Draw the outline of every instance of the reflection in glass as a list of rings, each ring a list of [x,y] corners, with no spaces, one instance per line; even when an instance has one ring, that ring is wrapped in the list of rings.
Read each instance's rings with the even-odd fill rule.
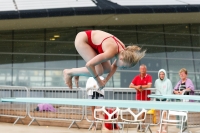
[[[36,86],[40,87],[44,86],[44,70],[33,70],[17,69],[13,69],[13,85],[16,86],[28,86],[28,87],[32,86]]]
[[[165,25],[164,28],[166,33],[165,34],[166,45],[173,46],[191,46],[191,41],[190,36],[189,25],[185,24],[187,25]]]
[[[191,34],[192,40],[192,46],[196,48],[193,48],[194,57],[195,59],[199,59],[200,55],[200,25],[198,24],[192,24],[191,27],[191,32],[192,36]]]
[[[196,74],[200,74],[200,60],[194,60],[195,68],[195,70]]]
[[[0,31],[0,52],[12,52],[12,31]]]
[[[167,57],[170,58],[179,58],[188,59],[188,58],[192,59],[193,57],[191,48],[184,48],[178,47],[180,48],[176,47],[174,47],[170,48],[172,47],[167,47]]]
[[[149,25],[145,26],[141,25],[143,26],[137,26],[138,42],[141,45],[164,45],[164,41],[163,26],[161,25]]]
[[[186,60],[178,59],[180,60],[174,59],[168,59],[169,71],[170,72],[178,73],[181,68],[186,68],[189,74],[189,72],[194,72],[194,68],[193,61],[191,60]]]
[[[145,64],[147,66],[147,70],[150,71],[159,71],[161,69],[165,69],[167,71],[168,70],[167,67],[166,59],[155,59],[147,58],[143,58],[142,60],[141,58],[141,62],[140,60],[141,64]]]
[[[200,24],[191,24],[191,30],[192,44],[193,47],[199,47],[200,45]]]
[[[0,54],[0,68],[11,68],[12,66],[12,55],[10,54]]]
[[[158,47],[152,46],[143,46],[142,48],[146,50],[146,54],[145,57],[159,57],[160,58],[161,57],[166,58],[165,47],[160,47],[156,46]]]
[[[76,29],[74,28],[59,28],[55,29],[47,29],[46,32],[46,53],[64,54],[76,54],[76,50],[74,45],[74,41],[76,36]]]
[[[12,85],[12,69],[11,68],[9,69],[0,69],[0,85]]]
[[[42,29],[38,30],[34,29],[35,30],[16,30],[14,33],[14,52],[21,53],[19,52],[24,53],[43,53],[44,51],[44,30]]]
[[[59,86],[66,87],[66,85],[64,81],[63,74],[63,70],[46,70],[45,75],[45,86],[48,87],[58,87]]]
[[[42,68],[43,70],[44,66],[44,56],[42,55],[14,55],[13,58],[14,58],[13,63],[14,63],[13,66],[15,68],[28,68],[26,67],[33,68]]]
[[[137,43],[136,27],[134,26],[109,26],[109,30],[108,32],[112,34],[118,38],[120,40],[127,46],[135,44],[137,44]]]
[[[200,81],[199,83],[200,79],[200,74],[198,74],[200,73],[196,74],[196,89],[200,88]]]
[[[53,55],[55,56],[48,55],[50,56],[46,56],[46,67],[47,69],[51,68],[52,70],[52,68],[57,69],[62,69],[71,68],[69,69],[73,68],[76,68],[76,56],[57,56]]]

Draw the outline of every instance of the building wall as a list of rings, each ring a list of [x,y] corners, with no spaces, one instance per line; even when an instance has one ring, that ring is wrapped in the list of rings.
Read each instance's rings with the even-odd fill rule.
[[[188,70],[188,77],[194,82],[196,89],[200,88],[200,24],[176,24],[172,25],[147,25],[125,26],[115,26],[93,27],[74,27],[60,28],[40,29],[4,31],[0,31],[0,84],[3,85],[28,86],[65,86],[62,74],[64,68],[82,67],[86,64],[78,54],[74,46],[74,40],[77,33],[84,30],[91,29],[100,29],[111,33],[117,37],[127,45],[136,44],[143,47],[143,49],[147,49],[147,55],[134,67],[129,69],[123,70],[118,69],[111,80],[107,83],[107,87],[128,87],[134,76],[138,74],[139,66],[141,64],[147,65],[148,73],[152,75],[153,79],[153,83],[158,77],[157,71],[162,68],[166,70],[174,86],[179,79],[178,71],[184,67]],[[80,86],[84,87],[87,79],[86,77],[80,77]],[[54,35],[59,35],[59,37],[54,37]],[[55,40],[51,39],[55,38]]]

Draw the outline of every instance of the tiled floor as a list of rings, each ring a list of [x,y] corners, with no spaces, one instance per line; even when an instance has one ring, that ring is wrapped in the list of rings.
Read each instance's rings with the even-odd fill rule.
[[[40,126],[30,126],[19,124],[13,125],[9,123],[2,123],[1,121],[0,126],[0,133],[93,133],[93,131],[89,131],[86,129],[81,129],[73,128],[69,129],[66,127],[58,127]],[[169,133],[178,133],[179,131],[176,127],[172,126],[171,125],[168,129]],[[192,128],[189,130],[193,132],[191,133],[200,133],[200,128]],[[157,133],[156,132],[158,128],[157,126],[153,126],[155,127],[151,127],[153,133]],[[129,128],[129,133],[137,133],[136,129],[134,128],[130,129]],[[104,130],[103,129],[103,133],[112,133],[112,131]],[[101,133],[100,129],[99,131],[98,129],[96,133]],[[124,132],[126,133],[126,129]],[[120,133],[118,132],[116,131],[116,133]],[[149,131],[147,132],[149,133]]]

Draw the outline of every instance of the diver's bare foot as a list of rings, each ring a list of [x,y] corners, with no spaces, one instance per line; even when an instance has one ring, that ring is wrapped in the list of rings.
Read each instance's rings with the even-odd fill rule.
[[[71,89],[72,89],[72,77],[74,76],[71,76],[69,71],[71,70],[69,69],[64,69],[63,73],[64,77],[65,84]]]
[[[79,85],[78,83],[79,81],[79,76],[76,76],[74,77],[76,86],[78,89]]]

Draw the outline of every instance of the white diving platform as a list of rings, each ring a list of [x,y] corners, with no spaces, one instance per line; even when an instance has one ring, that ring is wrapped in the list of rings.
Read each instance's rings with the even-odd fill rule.
[[[107,100],[81,99],[60,98],[2,98],[1,101],[4,102],[14,102],[33,103],[40,103],[59,104],[73,105],[90,106],[101,106],[110,107],[129,108],[141,108],[150,109],[169,110],[183,110],[187,111],[200,112],[200,105],[199,103],[191,102],[167,102],[149,101],[145,101],[127,100]]]

